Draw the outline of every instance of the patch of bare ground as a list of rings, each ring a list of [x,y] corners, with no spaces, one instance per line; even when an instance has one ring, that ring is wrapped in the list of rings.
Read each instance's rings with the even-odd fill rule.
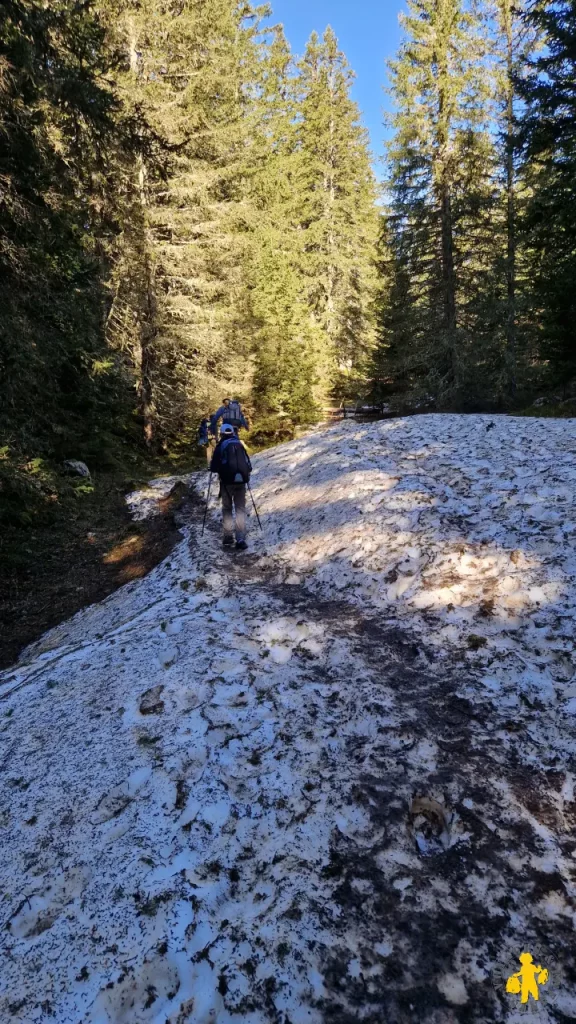
[[[0,570],[0,669],[12,665],[24,647],[36,640],[46,631],[66,620],[83,608],[103,599],[125,584],[144,576],[169,554],[181,536],[174,517],[184,500],[184,488],[179,484],[169,496],[158,502],[158,516],[144,522],[134,522],[129,515],[124,494],[130,488],[116,478],[101,476],[93,494],[84,497],[74,509],[54,522],[32,526],[4,540]]]

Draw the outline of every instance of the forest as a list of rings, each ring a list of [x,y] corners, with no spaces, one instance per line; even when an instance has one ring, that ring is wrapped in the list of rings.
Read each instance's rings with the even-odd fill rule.
[[[164,454],[194,441],[198,420],[227,394],[240,398],[253,418],[255,441],[287,436],[344,400],[388,403],[397,410],[515,411],[537,402],[570,403],[575,372],[576,266],[574,185],[576,180],[576,10],[569,0],[408,0],[402,44],[389,70],[394,112],[382,183],[375,175],[366,131],[351,93],[353,74],[331,28],[311,35],[302,57],[294,55],[270,8],[232,0],[5,0],[0,11],[0,261],[0,479],[5,491],[41,487],[42,467],[69,457],[104,467],[128,447]]]

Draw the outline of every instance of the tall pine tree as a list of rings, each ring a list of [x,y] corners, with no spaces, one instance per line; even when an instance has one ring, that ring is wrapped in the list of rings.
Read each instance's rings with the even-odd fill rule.
[[[119,364],[107,353],[102,330],[106,305],[104,236],[112,229],[102,208],[109,152],[119,136],[118,104],[108,85],[115,61],[92,2],[9,0],[0,6],[0,232],[3,240],[0,249],[0,376],[2,380],[0,431],[10,444],[27,452],[66,455],[85,453],[87,441],[103,422],[109,425],[121,414],[124,382]]]
[[[307,278],[307,302],[322,333],[322,347],[317,353],[321,386],[325,393],[332,387],[344,394],[349,387],[357,388],[356,376],[374,342],[375,250],[378,230],[377,193],[371,165],[366,130],[361,126],[359,111],[350,94],[353,76],[332,29],[327,28],[322,40],[313,32],[299,65],[299,119],[298,134],[300,157],[298,190],[301,213],[300,221],[303,270]]]
[[[287,416],[295,424],[314,421],[318,413],[315,398],[317,375],[314,355],[319,343],[319,330],[312,320],[306,301],[305,280],[302,272],[299,245],[299,176],[300,156],[297,134],[297,97],[293,61],[281,27],[276,27],[262,62],[257,93],[257,122],[254,172],[251,180],[255,219],[251,246],[252,250],[249,305],[253,323],[253,347],[255,363],[254,400],[258,414]]]
[[[530,269],[526,261],[528,251],[523,233],[520,229],[527,190],[517,146],[517,120],[521,107],[518,85],[527,59],[537,41],[537,33],[527,26],[524,15],[527,4],[522,0],[486,0],[486,19],[490,42],[490,64],[487,69],[492,74],[494,98],[494,124],[498,163],[498,186],[500,198],[500,215],[493,217],[498,226],[498,241],[502,251],[495,276],[495,288],[501,295],[502,314],[497,317],[497,330],[503,329],[502,391],[507,402],[513,402],[526,385],[526,370],[532,358],[530,336],[532,332],[526,315],[530,305],[527,297],[531,289]]]
[[[294,422],[306,422],[315,417],[334,390],[341,395],[362,385],[361,372],[374,339],[375,251],[378,224],[375,184],[371,168],[366,134],[359,122],[358,109],[349,96],[352,74],[330,28],[322,41],[314,33],[294,73],[283,35],[278,31],[271,46],[261,96],[270,146],[257,179],[261,222],[254,239],[254,283],[250,302],[257,320],[255,398],[261,410],[288,413]]]
[[[145,434],[148,443],[187,431],[196,418],[230,391],[250,392],[250,358],[247,335],[238,329],[249,249],[248,157],[253,136],[253,90],[257,59],[257,16],[247,5],[238,6],[234,1],[161,3],[157,0],[109,0],[110,24],[126,54],[125,69],[117,84],[125,104],[141,127],[141,146],[126,179],[126,203],[123,233],[114,273],[114,301],[109,322],[111,339],[133,353]]]
[[[491,291],[494,266],[498,258],[497,173],[496,150],[490,129],[491,109],[486,70],[488,55],[476,5],[460,0],[409,0],[404,26],[406,37],[397,59],[391,65],[392,93],[397,107],[393,120],[394,135],[389,150],[387,229],[389,255],[383,258],[390,301],[399,303],[396,310],[384,309],[380,347],[394,355],[405,385],[415,392],[443,403],[466,404],[480,395],[482,378],[494,374],[494,354],[486,343],[495,333],[488,326],[496,315]]]
[[[537,360],[539,378],[532,384],[565,389],[576,374],[576,345],[574,341],[574,324],[576,320],[576,202],[576,9],[572,0],[539,0],[529,7],[524,19],[525,27],[541,40],[541,45],[518,78],[518,86],[525,104],[520,130],[524,161],[522,172],[526,182],[529,196],[523,226],[527,239],[532,294],[531,311],[537,334],[534,355]]]

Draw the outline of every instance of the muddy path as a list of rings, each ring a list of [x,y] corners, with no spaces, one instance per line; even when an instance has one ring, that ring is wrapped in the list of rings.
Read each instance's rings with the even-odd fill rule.
[[[525,948],[534,952],[535,960],[550,965],[549,988],[541,988],[538,1020],[569,1020],[576,973],[569,950],[573,942],[576,815],[571,730],[562,742],[555,715],[543,702],[526,702],[520,715],[479,696],[478,677],[470,668],[467,647],[445,659],[390,617],[362,615],[353,603],[324,601],[300,584],[285,584],[278,566],[262,570],[255,557],[230,559],[229,573],[237,587],[264,589],[290,613],[325,629],[331,643],[345,643],[350,651],[350,675],[346,682],[320,665],[311,669],[311,676],[330,688],[329,704],[332,722],[364,721],[366,728],[348,738],[331,770],[344,807],[359,807],[371,820],[372,836],[355,837],[333,830],[329,861],[320,874],[332,882],[330,898],[338,908],[337,942],[321,959],[327,994],[322,1003],[323,1018],[340,1024],[425,1021],[435,1022],[516,1020],[520,997],[506,994],[505,979],[519,968],[518,956]],[[357,951],[351,971],[350,949]]]

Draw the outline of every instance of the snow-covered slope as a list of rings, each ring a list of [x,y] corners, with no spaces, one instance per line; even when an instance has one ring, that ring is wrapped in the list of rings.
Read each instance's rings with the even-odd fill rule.
[[[576,597],[576,421],[482,416],[430,415],[363,426],[349,423],[276,449],[262,457],[253,482],[270,551],[288,562],[296,578],[304,577],[308,588],[325,596],[338,595],[382,616],[406,623],[447,656],[455,643],[459,649],[472,635],[470,659],[485,671],[481,682],[489,691],[509,694],[525,691],[546,700],[576,697],[572,654]],[[576,712],[576,698],[567,708]]]
[[[346,423],[258,456],[253,483],[265,534],[250,534],[255,554],[237,556],[220,551],[216,515],[201,539],[199,510],[191,508],[182,543],[155,571],[47,634],[0,681],[3,948],[0,954],[0,1021],[83,1024],[256,1024],[513,1022],[524,1019],[501,979],[518,968],[517,955],[526,947],[552,972],[539,1004],[540,1022],[575,1018],[573,967],[576,859],[574,779],[576,691],[573,657],[576,422],[482,417],[427,416],[364,426]],[[165,481],[130,499],[134,510],[150,510]]]

